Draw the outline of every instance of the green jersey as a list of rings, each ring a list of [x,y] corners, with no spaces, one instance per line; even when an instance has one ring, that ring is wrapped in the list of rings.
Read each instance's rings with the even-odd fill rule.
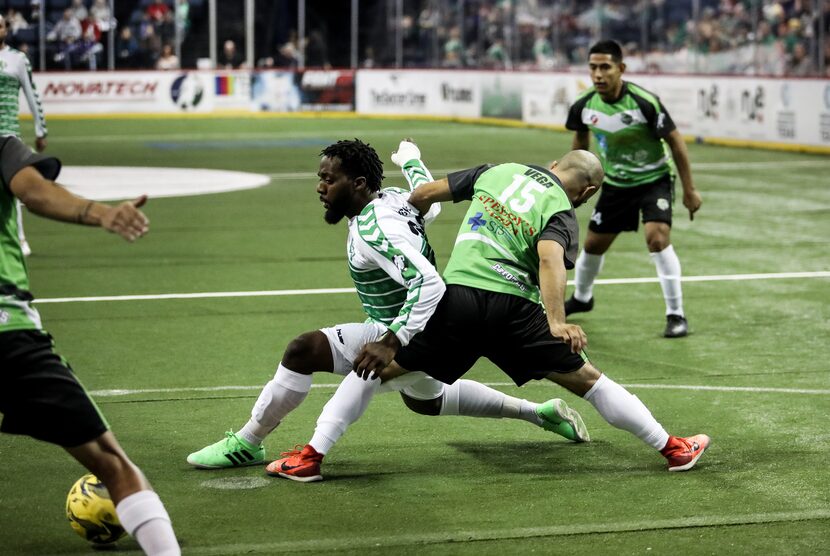
[[[57,159],[35,154],[16,137],[5,137],[0,142],[0,221],[0,332],[24,329],[41,329],[41,322],[38,313],[31,305],[32,297],[29,291],[29,283],[25,260],[19,242],[17,228],[17,204],[9,186],[12,179],[20,170],[27,166],[35,166],[47,179],[56,179],[60,169],[60,163]]]
[[[444,274],[445,283],[469,286],[485,290],[516,295],[536,302],[540,300],[538,277],[539,258],[536,245],[541,239],[558,241],[565,249],[565,268],[573,268],[578,249],[578,225],[572,205],[558,179],[544,168],[513,163],[495,165],[488,165],[450,174],[448,179],[454,201],[471,200],[471,204],[465,216]]]
[[[598,152],[605,174],[605,182],[618,187],[632,187],[655,181],[672,171],[671,154],[663,139],[677,128],[657,96],[632,83],[623,82],[620,98],[613,102],[605,102],[592,86],[582,94],[570,108],[565,128],[575,131],[591,131],[597,140]]]

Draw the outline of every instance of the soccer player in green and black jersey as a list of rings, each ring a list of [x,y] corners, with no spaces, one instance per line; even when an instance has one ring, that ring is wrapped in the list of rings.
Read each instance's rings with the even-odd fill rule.
[[[444,274],[447,289],[423,331],[398,350],[392,363],[379,373],[383,380],[392,380],[413,371],[429,372],[434,378],[451,385],[464,375],[481,356],[489,359],[520,386],[531,380],[548,379],[589,401],[609,424],[633,434],[667,458],[669,471],[691,470],[710,442],[706,434],[684,438],[670,436],[642,402],[593,366],[582,351],[588,341],[580,326],[565,322],[564,300],[566,269],[572,267],[578,244],[578,231],[574,209],[598,189],[604,176],[599,159],[586,150],[574,150],[548,169],[520,164],[486,165],[451,174],[445,179],[423,185],[411,194],[408,202],[422,214],[436,201],[470,201]],[[361,376],[369,377],[368,369],[356,369]],[[373,351],[373,343],[363,349]]]
[[[17,232],[17,198],[31,211],[50,219],[104,228],[132,242],[147,233],[148,220],[139,209],[147,197],[110,206],[74,196],[54,182],[62,166],[57,159],[35,154],[15,136],[0,138],[0,412],[3,418],[0,432],[24,435],[60,446],[99,478],[107,487],[122,525],[134,537],[147,554],[178,555],[180,551],[167,511],[139,468],[129,460],[98,409],[63,358],[54,352],[52,337],[42,329],[40,317],[32,302],[27,269]]]
[[[589,149],[591,132],[596,137],[599,157],[605,171],[605,182],[591,218],[583,250],[576,263],[574,295],[566,302],[566,314],[589,311],[594,307],[593,284],[602,266],[604,254],[620,232],[637,230],[641,213],[647,247],[656,266],[666,305],[667,324],[664,333],[664,337],[681,337],[688,334],[688,326],[682,305],[681,266],[670,240],[674,179],[671,161],[673,157],[683,188],[683,203],[692,218],[701,205],[701,198],[693,184],[686,146],[667,111],[656,96],[635,84],[621,79],[625,69],[620,46],[615,41],[601,41],[593,46],[589,53],[589,66],[594,86],[583,93],[570,108],[566,127],[576,132],[572,149]]]

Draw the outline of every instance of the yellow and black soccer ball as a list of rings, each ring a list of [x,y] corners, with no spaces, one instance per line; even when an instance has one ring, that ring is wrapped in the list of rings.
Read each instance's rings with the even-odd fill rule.
[[[118,518],[108,491],[102,482],[92,474],[86,474],[75,482],[68,494],[66,505],[66,514],[71,526],[76,533],[88,541],[97,544],[108,544],[116,541],[126,534]]]

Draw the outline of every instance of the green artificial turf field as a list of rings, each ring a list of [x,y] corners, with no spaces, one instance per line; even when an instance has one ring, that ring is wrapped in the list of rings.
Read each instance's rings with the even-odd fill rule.
[[[387,184],[403,183],[387,156],[403,136],[414,136],[435,175],[487,162],[547,162],[570,148],[571,135],[541,130],[405,120],[218,118],[208,119],[50,120],[50,152],[71,166],[98,165],[210,168],[259,172],[273,178],[268,187],[240,192],[150,200],[146,207],[152,232],[133,246],[103,232],[26,216],[26,230],[35,253],[29,260],[32,285],[46,327],[99,404],[126,450],[147,474],[167,506],[186,554],[308,553],[383,554],[818,554],[830,551],[830,490],[828,416],[830,412],[830,157],[691,145],[692,168],[705,203],[692,223],[678,200],[672,241],[683,263],[685,308],[693,334],[677,341],[662,339],[664,305],[641,234],[622,234],[610,251],[600,278],[623,282],[597,284],[595,311],[572,318],[586,330],[592,362],[643,400],[671,434],[709,433],[714,443],[691,473],[667,473],[663,458],[629,434],[609,427],[588,403],[547,382],[517,388],[489,362],[481,361],[468,376],[536,402],[560,396],[583,414],[594,442],[575,446],[523,422],[415,416],[392,394],[379,396],[325,460],[322,483],[304,484],[266,477],[262,468],[200,472],[185,464],[186,455],[244,424],[262,385],[271,377],[286,344],[297,334],[331,324],[364,320],[354,293],[314,293],[306,290],[351,287],[345,263],[346,227],[325,225],[315,189],[319,149],[336,139],[358,137],[376,146],[386,162]],[[72,532],[64,516],[65,493],[84,470],[57,447],[3,434],[0,438],[0,554],[92,554],[92,549]],[[340,379],[320,373],[307,400],[265,441],[269,459],[310,439],[317,415]],[[447,206],[428,232],[443,269],[465,206]],[[297,290],[296,295],[50,302],[55,298]],[[118,553],[137,553],[137,543],[128,538],[118,542]],[[590,214],[588,207],[578,210],[583,230]]]

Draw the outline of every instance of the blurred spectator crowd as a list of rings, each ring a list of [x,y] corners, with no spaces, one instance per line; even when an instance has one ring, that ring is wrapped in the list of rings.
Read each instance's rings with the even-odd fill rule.
[[[360,0],[361,24],[358,64],[363,67],[422,67],[564,70],[584,67],[590,45],[600,38],[612,38],[624,45],[627,63],[631,71],[671,73],[723,73],[830,77],[830,0],[404,0],[400,2]],[[179,69],[182,56],[188,66],[206,56],[207,19],[204,15],[207,0],[116,0],[112,11],[108,0],[0,0],[9,28],[9,43],[30,55],[34,67],[39,67],[41,17],[44,13],[45,65],[47,69],[98,69],[114,58],[114,68]],[[258,21],[255,52],[258,67],[314,67],[349,66],[354,58],[345,53],[343,38],[350,30],[330,3],[320,2],[301,40],[296,31],[296,3],[292,0],[255,0]],[[219,37],[216,65],[223,68],[246,67],[236,43],[244,39],[244,25],[236,1],[218,1],[219,22],[237,18],[233,32]],[[263,33],[261,13],[275,14]],[[283,33],[272,32],[276,26],[286,27]],[[306,0],[312,11],[316,0]]]
[[[115,6],[121,10],[123,20],[118,19],[111,8],[109,0],[6,0],[4,13],[8,27],[7,43],[27,54],[35,68],[40,68],[40,49],[42,43],[45,69],[69,70],[106,68],[111,46],[115,67],[127,69],[145,68],[174,69],[181,67],[176,52],[177,38],[179,45],[186,37],[190,25],[189,12],[193,3],[202,4],[204,0],[141,0],[128,2],[118,1]],[[40,41],[41,28],[44,34],[44,41]]]
[[[403,34],[404,65],[481,68],[567,69],[585,64],[589,46],[599,38],[612,38],[623,44],[630,70],[669,73],[732,73],[803,76],[830,75],[830,0],[632,0],[530,0],[504,1],[468,0],[462,3],[427,2],[419,9],[403,15],[400,26]]]

